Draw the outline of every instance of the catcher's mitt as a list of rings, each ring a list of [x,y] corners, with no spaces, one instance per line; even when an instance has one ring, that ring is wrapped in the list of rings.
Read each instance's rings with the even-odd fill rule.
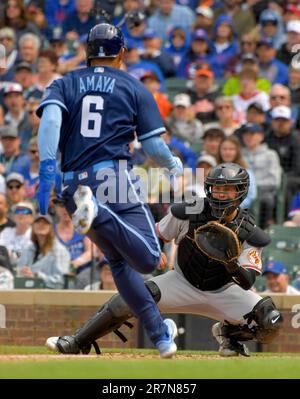
[[[237,260],[240,255],[242,250],[240,242],[237,235],[234,231],[227,227],[215,221],[211,221],[206,224],[196,229],[194,235],[194,240],[199,249],[206,255],[210,258],[225,264],[231,263]]]

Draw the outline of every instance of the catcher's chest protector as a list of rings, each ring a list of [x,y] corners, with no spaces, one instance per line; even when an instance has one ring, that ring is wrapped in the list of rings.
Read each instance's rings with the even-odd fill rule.
[[[193,240],[194,232],[198,227],[203,225],[212,220],[217,220],[211,215],[209,203],[205,201],[205,206],[201,214],[193,215],[188,215],[180,214],[180,206],[185,207],[184,204],[177,205],[176,208],[172,209],[172,214],[176,217],[189,220],[189,230],[185,238],[180,241],[178,249],[178,264],[186,279],[195,287],[203,291],[212,291],[220,288],[231,281],[231,277],[224,266],[220,263],[207,257],[205,254],[200,251]],[[255,238],[255,222],[253,217],[245,210],[240,210],[234,222],[225,225],[236,231],[241,244],[250,238]]]

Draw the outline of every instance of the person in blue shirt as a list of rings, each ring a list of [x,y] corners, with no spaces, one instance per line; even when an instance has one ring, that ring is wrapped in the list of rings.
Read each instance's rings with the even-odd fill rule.
[[[95,15],[92,15],[91,11],[93,7],[93,0],[77,0],[75,5],[76,9],[72,12],[68,14],[64,21],[62,26],[63,30],[63,34],[67,35],[66,34],[70,32],[75,32],[79,36],[86,34],[96,23],[96,19]]]
[[[61,165],[64,187],[62,195],[66,208],[72,217],[75,229],[81,234],[86,234],[104,253],[110,264],[116,285],[121,295],[143,325],[149,337],[159,351],[162,358],[172,357],[177,349],[174,339],[177,334],[176,324],[170,319],[163,320],[153,298],[156,294],[146,287],[140,273],[145,274],[152,273],[160,262],[161,254],[159,242],[155,232],[154,222],[148,207],[139,196],[135,188],[136,178],[131,172],[129,145],[136,135],[148,155],[159,165],[166,168],[170,177],[182,175],[183,169],[181,161],[171,153],[160,136],[165,130],[157,105],[152,95],[143,84],[120,69],[123,62],[125,51],[124,39],[120,30],[114,26],[106,23],[101,23],[92,28],[87,38],[87,68],[74,71],[53,82],[46,91],[37,112],[38,116],[42,116],[38,137],[41,164],[38,197],[40,213],[47,213],[51,189],[54,185],[56,166],[56,153],[58,147],[61,153]],[[66,337],[49,337],[46,344],[50,349],[64,353],[86,353],[86,340],[95,334],[100,338],[101,332],[97,331],[99,312],[74,335]],[[112,299],[108,311],[115,312],[119,305]]]
[[[73,0],[63,0],[65,1],[57,0],[46,0],[45,7],[45,13],[47,21],[49,26],[53,28],[63,23],[67,16],[75,10],[75,1]]]

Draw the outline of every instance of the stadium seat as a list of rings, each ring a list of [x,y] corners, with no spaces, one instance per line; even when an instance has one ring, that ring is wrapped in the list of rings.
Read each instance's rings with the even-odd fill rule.
[[[45,284],[43,279],[39,278],[17,277],[15,277],[14,280],[14,288],[17,289],[41,289],[45,288]]]
[[[270,248],[288,251],[293,251],[300,250],[300,227],[288,227],[280,225],[271,225],[267,230],[267,232],[270,236],[272,240],[268,248]]]
[[[165,80],[165,91],[167,95],[170,102],[173,102],[174,97],[178,94],[186,91],[188,87],[187,84],[189,82],[187,79],[175,78],[169,78]]]

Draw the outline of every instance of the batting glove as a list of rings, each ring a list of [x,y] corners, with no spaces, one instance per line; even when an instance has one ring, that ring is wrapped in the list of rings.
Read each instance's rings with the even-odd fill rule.
[[[37,194],[37,198],[39,206],[40,213],[44,215],[47,214],[50,199],[51,191],[54,186],[55,182],[56,168],[56,160],[49,159],[47,160],[41,161],[40,165],[39,174],[39,186]]]

